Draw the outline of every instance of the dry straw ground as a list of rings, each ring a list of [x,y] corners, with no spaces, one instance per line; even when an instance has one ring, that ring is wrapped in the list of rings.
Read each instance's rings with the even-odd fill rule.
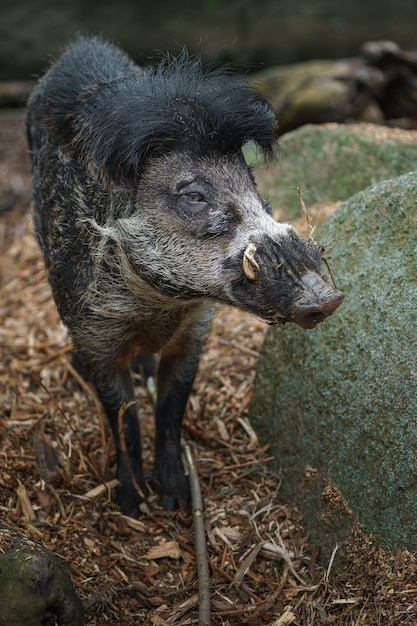
[[[190,513],[167,514],[159,508],[157,496],[151,498],[152,507],[137,520],[122,517],[110,498],[115,455],[109,433],[99,418],[100,409],[92,389],[79,384],[69,362],[71,343],[55,311],[40,254],[27,215],[30,192],[30,177],[20,112],[4,112],[0,119],[0,240],[1,252],[0,335],[0,522],[19,530],[53,550],[67,568],[86,609],[86,625],[131,624],[186,626],[197,623],[198,605],[194,536]],[[326,624],[360,626],[417,625],[417,567],[415,558],[404,550],[392,555],[357,528],[349,543],[339,548],[343,566],[337,570],[330,562],[319,566],[317,549],[309,544],[308,533],[297,512],[280,498],[280,480],[268,471],[269,448],[260,446],[247,418],[257,356],[264,337],[265,325],[240,312],[222,309],[216,320],[185,417],[184,435],[196,459],[203,496],[211,580],[212,625],[299,626]],[[137,375],[137,395],[144,436],[145,466],[151,470],[153,431],[151,402]]]

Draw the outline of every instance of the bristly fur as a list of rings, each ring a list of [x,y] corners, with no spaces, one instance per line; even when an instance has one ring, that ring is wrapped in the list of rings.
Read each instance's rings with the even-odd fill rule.
[[[60,59],[46,74],[42,80],[41,96],[32,100],[32,109],[39,119],[47,120],[48,129],[64,144],[64,148],[77,152],[89,167],[114,182],[135,182],[140,175],[143,161],[147,156],[177,150],[186,150],[200,155],[212,151],[227,153],[239,150],[246,141],[254,141],[266,157],[273,156],[277,138],[277,123],[274,115],[264,99],[251,85],[248,78],[233,75],[227,68],[203,69],[201,58],[192,58],[184,51],[177,57],[166,56],[157,67],[142,70],[124,53],[110,44],[95,38],[89,39],[80,38],[68,47]]]

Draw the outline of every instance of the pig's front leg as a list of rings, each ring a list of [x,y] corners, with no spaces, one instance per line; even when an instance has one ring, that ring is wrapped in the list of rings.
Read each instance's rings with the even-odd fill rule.
[[[181,457],[181,426],[184,412],[197,370],[202,350],[206,342],[212,316],[205,323],[201,322],[190,328],[178,339],[171,342],[162,352],[158,371],[157,384],[156,428],[155,445],[155,462],[153,478],[153,482],[161,494],[163,507],[172,510],[179,507],[188,508],[190,501],[190,492]]]
[[[116,476],[120,484],[116,492],[117,501],[123,513],[133,517],[137,516],[139,504],[143,501],[141,494],[146,495],[146,488],[142,471],[141,446],[141,441],[139,423],[136,407],[134,404],[124,410],[123,415],[119,415],[122,405],[134,400],[134,387],[128,368],[115,372],[111,378],[107,376],[105,381],[101,380],[95,381],[99,396],[105,410],[113,435],[117,457],[117,471]]]

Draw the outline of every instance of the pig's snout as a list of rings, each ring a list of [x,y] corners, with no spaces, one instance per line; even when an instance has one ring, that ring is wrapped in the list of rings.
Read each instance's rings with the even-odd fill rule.
[[[305,329],[309,329],[313,328],[327,317],[333,314],[344,299],[344,295],[324,280],[316,273],[308,270],[302,277],[301,282],[302,290],[300,298],[295,301],[293,312],[293,321]]]
[[[238,306],[254,313],[271,323],[280,323],[293,322],[306,329],[313,328],[334,312],[344,299],[344,295],[328,283],[321,275],[322,256],[320,247],[311,240],[302,239],[291,231],[288,236],[283,236],[277,241],[269,237],[260,238],[256,243],[250,241],[240,258],[241,268],[244,279],[233,283],[233,295]]]

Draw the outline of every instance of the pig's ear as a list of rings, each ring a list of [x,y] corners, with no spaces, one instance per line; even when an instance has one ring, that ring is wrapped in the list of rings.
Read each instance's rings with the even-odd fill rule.
[[[146,158],[157,148],[162,149],[161,135],[169,140],[170,134],[169,129],[161,128],[161,119],[154,107],[147,102],[147,98],[140,95],[130,88],[128,80],[126,84],[101,88],[97,94],[89,97],[85,104],[76,111],[73,124],[75,131],[72,141],[73,149],[83,161],[85,167],[105,181],[120,184],[135,184],[140,177]],[[135,87],[138,81],[137,75],[135,79]]]
[[[218,93],[217,112],[219,123],[219,133],[232,148],[241,149],[247,142],[253,142],[256,146],[264,159],[274,158],[278,147],[278,125],[275,115],[263,97],[250,84],[241,80],[233,87],[229,87],[229,94],[225,88],[225,94]]]

